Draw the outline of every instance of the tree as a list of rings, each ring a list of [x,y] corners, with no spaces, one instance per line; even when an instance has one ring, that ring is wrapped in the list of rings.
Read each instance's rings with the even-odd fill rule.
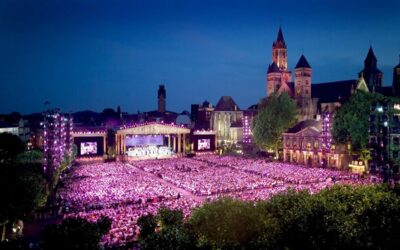
[[[45,205],[49,193],[48,184],[42,174],[28,167],[31,166],[18,166],[13,165],[9,166],[3,167],[0,170],[0,190],[8,190],[3,192],[0,205],[0,224],[3,225],[3,234],[2,238],[4,238],[5,232],[5,226],[10,222],[12,222],[18,219],[24,219],[33,211]]]
[[[8,163],[14,160],[17,156],[18,155],[24,151],[25,147],[24,143],[23,143],[19,137],[10,133],[0,133],[0,163]]]
[[[157,216],[149,215],[139,218],[138,223],[141,229],[140,237],[139,238],[140,248],[145,250],[148,249],[167,249],[176,250],[195,249],[197,248],[195,244],[196,241],[189,225],[183,221],[183,215],[181,210],[172,210],[165,208],[160,208],[158,212]],[[157,225],[161,225],[158,229]]]
[[[16,161],[20,164],[40,163],[42,163],[43,158],[43,154],[41,151],[37,150],[32,150],[28,151],[25,151],[21,153],[16,157]]]
[[[269,200],[253,203],[227,198],[204,204],[194,210],[188,222],[183,221],[180,212],[166,209],[160,210],[157,216],[150,215],[140,218],[138,222],[141,228],[140,243],[140,249],[291,249],[400,249],[400,186],[391,187],[386,185],[350,186],[337,185],[313,195],[306,191],[297,192],[292,189],[276,195]],[[156,225],[163,225],[159,229]]]
[[[214,249],[233,249],[248,244],[259,237],[261,236],[263,222],[257,214],[253,204],[236,200],[229,198],[225,198],[211,203],[205,203],[202,207],[195,209],[190,220],[190,224],[193,226],[193,230],[199,242],[198,244],[203,247],[210,247]]]
[[[257,116],[254,118],[252,126],[253,136],[256,145],[263,149],[273,149],[278,157],[278,150],[282,143],[282,133],[295,124],[297,111],[295,102],[284,92],[280,95],[273,94],[261,101],[261,108]]]
[[[111,227],[111,220],[105,217],[104,217],[95,222],[96,223],[91,223],[84,219],[68,219],[64,220],[61,224],[54,224],[47,226],[43,234],[43,249],[89,249],[100,249],[99,243],[103,235],[109,231]]]
[[[144,239],[153,234],[154,233],[157,226],[157,221],[155,217],[151,214],[143,216],[141,216],[138,220],[138,225],[141,229],[140,234],[140,239]]]
[[[358,91],[350,97],[340,108],[335,115],[333,123],[332,136],[336,144],[346,144],[351,143],[352,151],[359,151],[367,148],[368,142],[368,120],[370,113],[371,102],[383,99],[382,95],[374,93],[370,93],[362,91]]]

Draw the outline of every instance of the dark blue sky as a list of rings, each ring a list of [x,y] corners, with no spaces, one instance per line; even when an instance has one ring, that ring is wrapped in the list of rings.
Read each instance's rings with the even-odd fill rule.
[[[100,112],[103,108],[121,106],[123,111],[133,112],[156,109],[156,92],[159,84],[165,84],[167,91],[167,109],[175,111],[189,110],[192,103],[199,103],[206,99],[215,105],[221,95],[231,95],[242,108],[247,108],[265,95],[265,78],[267,65],[271,62],[271,46],[281,24],[288,48],[289,66],[291,70],[303,52],[313,68],[313,82],[354,79],[363,66],[363,61],[371,43],[377,56],[379,68],[383,71],[385,84],[392,84],[392,68],[399,63],[400,43],[400,0],[372,1],[361,0],[270,1],[188,1],[153,1],[149,0],[139,1],[130,0],[124,1],[73,0],[63,1],[36,1],[1,0],[0,7],[0,114],[15,111],[26,113],[41,111],[45,100],[49,100],[54,107],[60,107],[64,112],[91,109]]]

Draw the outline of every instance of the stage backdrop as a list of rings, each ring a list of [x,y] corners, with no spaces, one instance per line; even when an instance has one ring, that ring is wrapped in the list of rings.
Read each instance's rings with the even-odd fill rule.
[[[76,144],[78,151],[78,156],[96,156],[94,155],[100,156],[104,154],[103,149],[103,137],[74,137],[74,144]]]
[[[197,151],[214,151],[215,149],[215,135],[192,135],[192,140],[194,144],[194,150]]]
[[[127,147],[140,146],[150,145],[157,146],[163,145],[163,135],[145,135],[135,136],[131,136],[127,135],[125,139],[125,144]]]

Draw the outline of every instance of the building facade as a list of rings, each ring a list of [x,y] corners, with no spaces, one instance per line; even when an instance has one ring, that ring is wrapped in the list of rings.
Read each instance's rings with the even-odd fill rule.
[[[296,163],[306,165],[310,167],[316,166],[321,167],[344,168],[348,165],[348,159],[346,156],[346,150],[341,147],[338,147],[332,143],[331,130],[333,115],[327,111],[319,121],[315,120],[306,120],[299,123],[285,133],[283,133],[283,160],[286,162]]]
[[[211,129],[216,132],[217,142],[218,146],[235,144],[243,140],[243,124],[242,126],[243,113],[233,99],[229,96],[222,96],[220,99],[211,115],[210,124]]]

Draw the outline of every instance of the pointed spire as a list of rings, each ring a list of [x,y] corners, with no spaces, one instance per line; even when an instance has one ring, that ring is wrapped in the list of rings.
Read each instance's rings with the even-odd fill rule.
[[[295,69],[300,68],[311,68],[311,67],[308,62],[304,55],[302,54],[298,62],[295,67]]]
[[[276,41],[273,42],[273,47],[286,48],[285,39],[284,41],[283,33],[281,28],[280,26],[278,33]]]
[[[376,57],[373,51],[372,46],[370,46],[367,56],[365,59],[365,61],[369,61],[374,60],[372,61],[377,61]]]
[[[279,29],[277,39],[276,41],[278,42],[282,42],[285,43],[281,27],[279,27]]]

